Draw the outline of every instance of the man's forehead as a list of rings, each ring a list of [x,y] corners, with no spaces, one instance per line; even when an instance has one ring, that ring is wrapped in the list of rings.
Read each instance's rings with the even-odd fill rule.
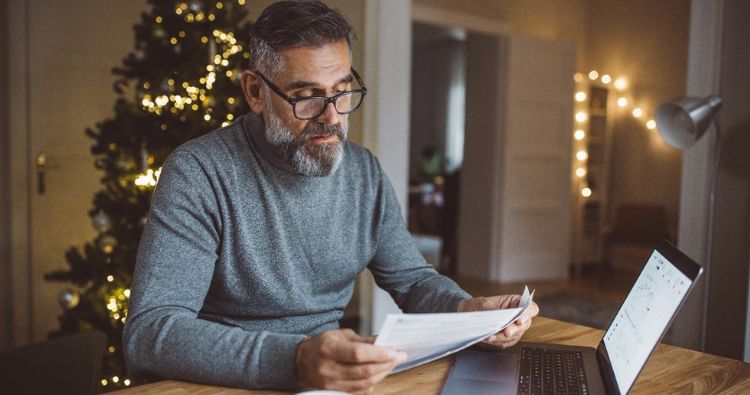
[[[321,83],[328,83],[332,81],[337,81],[351,77],[351,58],[348,45],[345,40],[337,43],[328,44],[318,47],[309,46],[297,47],[281,51],[280,54],[284,62],[283,70],[279,77],[286,83],[300,80],[309,81],[317,81]]]

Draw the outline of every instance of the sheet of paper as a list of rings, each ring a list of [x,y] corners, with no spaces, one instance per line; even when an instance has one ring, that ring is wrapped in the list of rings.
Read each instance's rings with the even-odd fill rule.
[[[374,344],[407,352],[407,361],[395,368],[393,372],[400,372],[445,356],[470,346],[505,328],[513,322],[522,314],[532,301],[534,295],[525,287],[518,307],[507,309],[473,312],[422,314],[389,314],[384,323]]]

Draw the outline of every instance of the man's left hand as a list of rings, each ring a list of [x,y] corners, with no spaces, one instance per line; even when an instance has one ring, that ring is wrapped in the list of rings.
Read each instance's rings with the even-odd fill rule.
[[[538,315],[539,309],[537,305],[532,301],[524,313],[515,321],[501,331],[487,338],[482,342],[502,348],[507,348],[515,345],[530,326],[533,318]],[[477,297],[464,301],[459,305],[458,312],[464,312],[490,310],[513,308],[517,307],[521,297],[520,295],[500,295],[489,297]]]

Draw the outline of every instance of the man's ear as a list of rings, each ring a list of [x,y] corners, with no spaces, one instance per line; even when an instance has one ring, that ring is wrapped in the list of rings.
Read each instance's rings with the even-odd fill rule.
[[[242,88],[246,101],[253,112],[261,116],[263,112],[263,99],[261,95],[261,89],[260,89],[262,81],[256,74],[248,70],[245,70],[242,75],[241,82]]]

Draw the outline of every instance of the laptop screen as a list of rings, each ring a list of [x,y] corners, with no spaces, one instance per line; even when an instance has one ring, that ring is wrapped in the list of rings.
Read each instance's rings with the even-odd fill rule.
[[[652,254],[605,334],[603,340],[607,350],[611,365],[620,393],[627,393],[675,314],[692,285],[693,281],[656,249]]]

